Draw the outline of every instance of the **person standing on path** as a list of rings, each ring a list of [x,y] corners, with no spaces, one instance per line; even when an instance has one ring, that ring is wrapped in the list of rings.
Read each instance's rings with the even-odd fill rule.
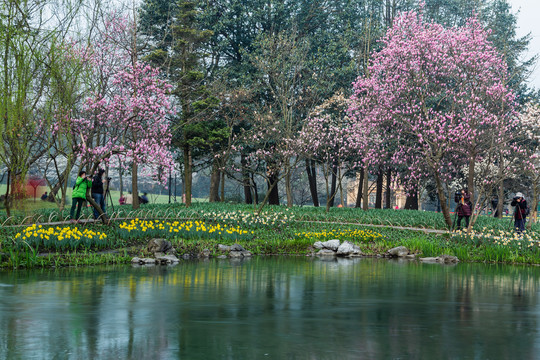
[[[465,227],[468,228],[469,226],[469,220],[472,213],[472,204],[470,200],[470,194],[467,188],[461,190],[461,195],[459,199],[458,214],[457,226],[457,230],[461,230],[461,223],[462,219],[465,219]]]
[[[100,207],[104,213],[106,213],[105,206],[105,201],[104,192],[103,181],[102,177],[105,171],[104,169],[99,169],[98,174],[94,176],[91,187],[91,196]],[[98,219],[100,215],[96,208],[93,208],[94,219]]]
[[[511,206],[516,206],[514,213],[514,228],[519,235],[524,231],[525,227],[526,217],[528,215],[529,209],[526,201],[522,193],[518,191],[512,201]]]
[[[70,213],[70,217],[72,222],[78,221],[79,219],[82,207],[86,199],[86,194],[88,187],[92,187],[92,182],[87,176],[85,171],[81,171],[77,177],[75,185],[73,189],[72,198],[72,205]],[[75,209],[77,207],[76,217],[74,217]]]

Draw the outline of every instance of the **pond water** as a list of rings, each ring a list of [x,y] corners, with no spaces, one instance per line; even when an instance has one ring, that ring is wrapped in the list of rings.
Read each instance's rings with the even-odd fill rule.
[[[303,257],[259,257],[244,261],[217,260],[184,262],[173,267],[102,267],[29,271],[0,272],[0,359],[534,359],[540,356],[540,328],[539,268],[533,267],[469,264],[450,266],[370,259],[329,261]]]

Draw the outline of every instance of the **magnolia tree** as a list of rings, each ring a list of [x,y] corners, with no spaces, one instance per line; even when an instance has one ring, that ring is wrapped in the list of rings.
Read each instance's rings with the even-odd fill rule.
[[[537,220],[537,216],[538,198],[540,194],[540,105],[529,103],[520,115],[521,130],[520,134],[523,136],[526,143],[523,147],[524,153],[522,159],[519,163],[524,167],[524,171],[531,181],[533,194],[531,204],[530,202],[531,218],[535,223]],[[529,221],[528,228],[533,224]]]
[[[365,166],[373,151],[378,149],[376,140],[378,137],[374,135],[369,127],[359,123],[347,115],[348,101],[342,94],[337,94],[317,108],[313,115],[307,119],[300,135],[300,144],[303,156],[316,160],[321,166],[325,180],[327,200],[326,205],[326,211],[329,211],[332,200],[336,196],[338,189],[342,189],[342,181],[346,173]],[[330,176],[337,178],[338,186],[331,189],[329,183]]]
[[[465,164],[469,164],[468,185],[474,195],[474,178],[475,164],[499,152],[501,148],[506,146],[508,137],[516,123],[514,119],[514,96],[505,83],[507,79],[506,64],[487,38],[490,32],[484,30],[476,19],[470,19],[463,28],[446,28],[439,24],[424,21],[422,12],[410,11],[397,18],[382,40],[382,49],[372,55],[372,62],[368,68],[368,76],[359,78],[354,85],[355,93],[352,98],[351,114],[360,122],[371,123],[378,127],[378,133],[395,142],[398,147],[392,161],[398,166],[406,165],[409,170],[410,177],[401,181],[413,183],[428,175],[434,179],[445,220],[449,227],[452,223],[444,188],[452,173]]]
[[[169,127],[169,119],[175,112],[169,100],[170,85],[161,79],[159,71],[142,62],[137,61],[129,46],[129,35],[134,33],[131,23],[123,17],[113,17],[104,23],[104,28],[93,44],[78,51],[89,70],[90,74],[86,84],[89,94],[83,101],[82,109],[76,114],[72,112],[62,114],[52,128],[52,135],[63,135],[71,146],[71,151],[81,164],[81,168],[86,167],[90,173],[95,172],[99,166],[126,164],[131,165],[133,193],[137,194],[137,178],[139,166],[153,168],[155,177],[164,182],[173,162],[170,150],[171,134]],[[93,206],[97,206],[87,193],[87,199]],[[138,204],[134,196],[134,208]]]
[[[280,180],[289,178],[298,161],[301,144],[297,133],[294,136],[283,129],[281,119],[273,116],[271,112],[264,114],[255,114],[252,123],[252,128],[244,130],[237,136],[233,140],[232,150],[245,155],[241,159],[243,163],[235,165],[235,169],[240,175],[242,171],[247,170],[264,178],[268,184],[268,188],[264,198],[259,208],[259,213],[268,200],[272,191],[278,184]],[[292,207],[292,199],[288,205]]]

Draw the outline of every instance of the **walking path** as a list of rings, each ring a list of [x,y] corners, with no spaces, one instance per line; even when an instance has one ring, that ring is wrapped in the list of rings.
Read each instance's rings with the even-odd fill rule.
[[[392,225],[383,225],[371,224],[355,223],[341,222],[319,221],[311,221],[303,220],[298,222],[311,223],[336,224],[343,225],[364,226],[368,227],[383,228],[389,228],[401,230],[406,230],[417,231],[427,233],[444,234],[448,234],[449,232],[448,230],[444,230],[424,228],[408,227]]]

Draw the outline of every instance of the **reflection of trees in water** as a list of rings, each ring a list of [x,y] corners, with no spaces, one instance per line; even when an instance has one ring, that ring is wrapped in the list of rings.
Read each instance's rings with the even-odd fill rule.
[[[175,267],[94,269],[50,272],[29,272],[26,277],[6,273],[0,276],[0,283],[13,283],[17,285],[0,289],[2,297],[0,323],[9,332],[1,334],[0,356],[21,357],[25,354],[8,351],[24,351],[26,341],[35,337],[43,344],[43,354],[56,355],[68,347],[76,358],[95,358],[116,355],[120,358],[153,358],[188,357],[196,353],[223,358],[260,358],[266,353],[288,357],[311,358],[363,358],[422,357],[429,353],[435,357],[458,358],[464,354],[487,358],[534,358],[534,344],[528,334],[538,326],[536,318],[530,315],[539,302],[537,295],[539,275],[531,268],[460,264],[455,267],[358,259],[353,261],[324,261],[300,258],[255,258],[245,262],[213,261],[205,263],[185,262]],[[33,299],[40,298],[40,308]],[[21,318],[21,311],[31,315]]]

